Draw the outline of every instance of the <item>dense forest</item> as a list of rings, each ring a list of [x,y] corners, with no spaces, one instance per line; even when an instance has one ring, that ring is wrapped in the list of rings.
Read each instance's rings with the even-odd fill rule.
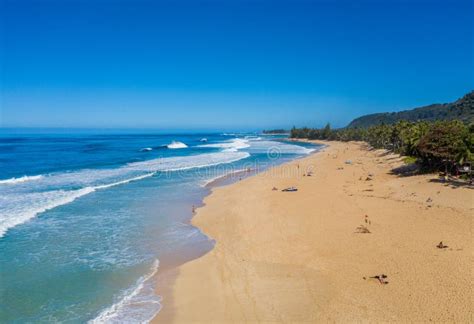
[[[474,122],[474,90],[453,103],[441,104],[434,104],[427,106],[404,111],[387,113],[379,113],[367,115],[355,119],[346,127],[353,128],[367,127],[384,124],[393,124],[401,120],[410,121],[423,121],[450,120],[460,120],[467,123]]]
[[[443,108],[450,111],[437,112],[437,116],[450,116],[443,120],[432,121],[428,119],[419,121],[401,120],[391,123],[383,123],[365,127],[349,127],[332,130],[329,124],[324,128],[320,129],[302,128],[293,128],[290,133],[290,137],[326,140],[349,141],[365,141],[373,147],[385,149],[407,156],[412,157],[423,167],[430,170],[434,170],[442,166],[459,164],[474,161],[474,125],[472,121],[472,113],[474,105],[473,91],[462,99]],[[451,118],[455,115],[464,117],[456,119]],[[463,118],[470,115],[470,118]]]

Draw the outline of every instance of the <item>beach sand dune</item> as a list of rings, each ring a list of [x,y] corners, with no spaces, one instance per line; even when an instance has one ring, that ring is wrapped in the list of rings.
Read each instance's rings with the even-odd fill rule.
[[[400,157],[382,151],[370,150],[362,143],[330,143],[322,152],[272,169],[234,184],[216,189],[205,200],[205,206],[198,209],[192,223],[217,242],[215,248],[207,254],[180,267],[166,287],[158,285],[158,293],[164,293],[163,308],[154,321],[159,322],[308,322],[429,322],[473,322],[473,241],[472,237],[473,189],[437,183],[434,175],[403,177],[392,174],[391,170],[402,165]],[[298,192],[281,192],[284,187],[297,186]],[[446,248],[436,247],[441,240]],[[312,170],[312,176],[303,175]]]

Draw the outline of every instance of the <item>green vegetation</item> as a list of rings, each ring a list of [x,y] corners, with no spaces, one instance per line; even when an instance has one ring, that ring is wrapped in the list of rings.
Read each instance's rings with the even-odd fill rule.
[[[416,121],[429,121],[433,122],[439,120],[459,120],[465,123],[470,123],[474,122],[474,90],[455,102],[446,104],[435,104],[406,111],[387,113],[380,113],[363,116],[353,120],[348,126],[348,128],[364,128],[377,125],[390,125],[402,120],[415,122]]]
[[[328,123],[323,129],[299,128],[293,127],[290,133],[291,138],[303,138],[325,140],[350,141],[364,141],[377,149],[385,149],[406,156],[405,163],[417,162],[427,170],[435,170],[440,167],[468,162],[474,162],[474,90],[452,104],[437,104],[408,111],[393,113],[385,113],[369,115],[355,119],[345,128],[332,130]]]
[[[404,163],[407,164],[412,164],[416,163],[418,159],[416,157],[410,156],[405,156],[403,159]]]
[[[263,130],[262,134],[288,134],[289,132],[288,130],[282,129],[275,129],[273,130]]]
[[[400,121],[391,125],[379,125],[366,128],[347,128],[331,130],[329,123],[324,129],[293,128],[290,134],[291,138],[301,138],[344,141],[365,141],[373,147],[379,149],[385,149],[416,159],[423,166],[430,170],[434,170],[446,164],[462,163],[473,160],[474,146],[474,123],[469,126],[457,120],[431,122],[416,122]]]

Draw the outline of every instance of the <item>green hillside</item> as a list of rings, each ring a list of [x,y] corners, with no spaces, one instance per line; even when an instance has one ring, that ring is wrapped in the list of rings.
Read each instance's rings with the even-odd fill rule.
[[[460,120],[466,123],[474,122],[474,91],[472,91],[460,99],[452,103],[442,104],[433,104],[431,105],[404,111],[388,113],[379,113],[367,115],[355,119],[346,127],[353,128],[363,128],[376,125],[385,124],[393,124],[400,120],[413,121],[418,121],[455,120]]]

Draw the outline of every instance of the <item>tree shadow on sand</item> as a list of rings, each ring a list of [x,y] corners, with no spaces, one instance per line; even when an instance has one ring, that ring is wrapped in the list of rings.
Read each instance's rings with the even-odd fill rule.
[[[419,165],[412,163],[413,164],[408,164],[397,167],[391,170],[390,170],[389,174],[396,175],[400,177],[405,177],[425,174],[428,172],[423,172]]]
[[[454,188],[458,188],[462,187],[467,188],[474,189],[474,185],[470,181],[450,176],[447,180],[440,176],[436,176],[432,171],[425,170],[418,165],[414,163],[411,164],[403,165],[390,170],[389,174],[395,175],[399,177],[408,177],[412,176],[421,175],[432,174],[434,178],[430,179],[429,182],[442,184],[449,187]]]
[[[443,185],[448,186],[454,189],[462,187],[472,189],[474,189],[474,184],[470,183],[469,180],[466,180],[454,178],[451,177],[447,180],[436,178],[430,179],[429,182],[434,183],[445,184]]]

